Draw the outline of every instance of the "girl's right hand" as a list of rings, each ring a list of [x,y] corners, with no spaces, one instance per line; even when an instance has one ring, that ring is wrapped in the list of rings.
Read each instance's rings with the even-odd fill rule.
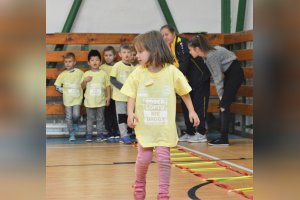
[[[138,118],[136,117],[134,113],[128,115],[127,123],[130,128],[135,128],[135,126],[136,126],[138,122]]]

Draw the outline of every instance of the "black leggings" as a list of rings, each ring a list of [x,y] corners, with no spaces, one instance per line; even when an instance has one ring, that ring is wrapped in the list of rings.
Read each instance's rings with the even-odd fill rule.
[[[221,108],[225,108],[225,110],[229,110],[230,109],[230,105],[235,101],[236,95],[239,88],[244,81],[244,74],[239,61],[235,60],[234,60],[230,66],[224,73],[225,78],[224,79],[224,92],[222,98],[222,99],[220,102],[220,106]]]
[[[224,91],[222,99],[220,102],[220,108],[224,108],[226,110],[222,112],[220,112],[220,121],[221,135],[224,139],[228,139],[229,126],[230,120],[230,108],[231,104],[235,101],[236,95],[239,88],[244,81],[244,74],[240,64],[239,61],[235,60],[226,71],[224,74],[225,78],[224,79]]]
[[[184,116],[185,122],[185,124],[187,128],[187,134],[192,135],[194,135],[196,131],[203,135],[206,133],[205,123],[205,119],[207,112],[209,98],[210,92],[210,80],[207,80],[207,81],[203,83],[203,86],[199,88],[194,89],[190,92],[190,96],[194,107],[194,109],[198,116],[200,120],[200,125],[196,128],[192,126],[194,125],[190,122],[189,117],[189,113],[187,108],[183,101],[182,102],[182,108]]]

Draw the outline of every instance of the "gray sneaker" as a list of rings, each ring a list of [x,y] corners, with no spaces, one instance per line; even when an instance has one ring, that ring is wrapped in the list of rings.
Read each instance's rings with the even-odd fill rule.
[[[179,140],[177,141],[182,142],[187,142],[191,136],[187,134],[182,135],[184,136],[179,137]]]
[[[191,136],[188,140],[188,142],[193,143],[202,143],[207,142],[207,140],[206,135],[203,135],[197,132],[196,132],[194,136]]]

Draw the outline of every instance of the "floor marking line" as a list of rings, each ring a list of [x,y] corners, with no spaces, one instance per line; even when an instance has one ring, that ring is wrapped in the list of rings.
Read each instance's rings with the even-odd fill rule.
[[[220,162],[230,165],[243,170],[249,172],[253,174],[253,170],[250,169],[236,164],[225,160],[223,160],[214,156],[212,156],[208,154],[203,153],[189,148],[181,145],[176,145],[179,147],[188,151],[192,152],[196,154],[201,155],[214,160],[218,160]]]

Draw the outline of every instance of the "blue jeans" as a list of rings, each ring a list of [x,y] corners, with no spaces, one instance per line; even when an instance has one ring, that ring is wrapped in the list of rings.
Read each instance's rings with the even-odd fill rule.
[[[74,131],[73,124],[74,122],[74,124],[78,124],[80,116],[80,105],[77,105],[73,106],[65,106],[66,121],[69,133],[73,132]]]

